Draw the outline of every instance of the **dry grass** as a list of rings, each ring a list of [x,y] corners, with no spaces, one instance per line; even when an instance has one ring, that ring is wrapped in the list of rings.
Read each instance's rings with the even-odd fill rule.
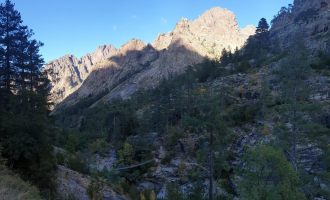
[[[0,165],[0,200],[40,200],[42,199],[37,188],[25,182],[12,172],[4,167]]]

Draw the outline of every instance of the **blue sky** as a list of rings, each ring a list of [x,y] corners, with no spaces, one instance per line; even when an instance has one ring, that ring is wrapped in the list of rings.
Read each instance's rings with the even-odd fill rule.
[[[139,38],[146,42],[152,42],[159,33],[171,31],[177,22],[181,17],[185,17],[189,19],[194,19],[200,15],[206,10],[216,6],[227,8],[236,14],[239,25],[243,27],[249,24],[256,25],[261,17],[266,17],[269,21],[279,11],[281,7],[293,2],[293,0],[12,0],[16,5],[16,7],[21,13],[24,23],[34,30],[35,34],[35,38],[41,41],[45,44],[41,51],[46,62],[67,54],[73,54],[79,57],[87,53],[95,50],[97,46],[104,44],[112,44],[119,47],[132,38]]]

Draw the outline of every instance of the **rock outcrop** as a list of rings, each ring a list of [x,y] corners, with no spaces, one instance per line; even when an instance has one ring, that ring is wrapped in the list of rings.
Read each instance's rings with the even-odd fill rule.
[[[113,46],[109,45],[104,45],[97,48],[95,52],[86,55],[79,59],[72,55],[66,55],[56,60],[52,61],[46,65],[44,69],[48,74],[48,78],[50,79],[52,88],[51,91],[51,101],[56,104],[60,102],[80,87],[82,83],[88,76],[91,72],[101,65],[103,61],[106,61],[106,59],[116,54],[117,50]]]
[[[124,45],[118,50],[111,46],[103,46],[93,53],[78,59],[73,56],[67,56],[51,62],[46,66],[52,85],[51,93],[53,102],[56,104],[62,102],[58,107],[66,105],[71,105],[84,98],[95,98],[96,101],[101,100],[108,102],[115,98],[127,98],[138,90],[152,88],[156,86],[161,80],[175,74],[182,73],[189,66],[202,62],[206,57],[213,59],[219,58],[223,49],[234,51],[237,48],[241,48],[250,35],[254,34],[255,30],[254,26],[249,26],[243,29],[239,28],[234,14],[229,10],[216,7],[207,11],[198,18],[192,21],[185,19],[181,19],[177,24],[172,32],[159,35],[152,44],[145,44],[141,41],[135,39],[130,41]]]
[[[89,188],[92,181],[91,182],[91,177],[84,175],[81,174],[75,171],[69,169],[63,166],[58,166],[57,177],[57,188],[58,194],[61,194],[62,199],[73,199],[71,198],[82,200],[89,200],[90,198],[88,194],[88,188]],[[99,192],[102,197],[102,199],[109,200],[125,200],[129,198],[127,198],[114,191],[112,188],[107,185],[103,185],[102,188],[99,188]]]
[[[278,40],[281,46],[285,48],[289,46],[294,42],[303,41],[305,46],[317,54],[319,50],[330,52],[330,30],[329,32],[330,24],[330,0],[295,0],[293,5],[287,8],[283,7],[274,20],[272,26],[271,31],[271,35],[274,40]]]

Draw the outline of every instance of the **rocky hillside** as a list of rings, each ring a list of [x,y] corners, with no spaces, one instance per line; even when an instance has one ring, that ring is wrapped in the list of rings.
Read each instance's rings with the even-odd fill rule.
[[[243,46],[244,40],[230,39],[229,33],[236,33],[237,38],[245,36],[245,30],[239,30],[233,16],[229,11],[216,8],[209,11],[194,21],[182,19],[171,33],[160,35],[151,46],[137,40],[131,41],[118,50],[118,55],[110,57],[106,62],[111,64],[104,65],[93,71],[78,90],[68,97],[62,104],[68,106],[53,116],[59,126],[70,129],[60,134],[58,145],[72,152],[63,153],[63,165],[74,170],[92,174],[98,171],[98,175],[111,183],[113,187],[132,199],[204,199],[210,193],[222,199],[265,199],[269,197],[276,199],[310,200],[324,200],[330,198],[330,167],[329,148],[330,110],[329,104],[330,60],[328,52],[329,40],[329,32],[326,28],[314,35],[310,32],[323,23],[328,23],[328,4],[324,1],[295,1],[294,6],[284,7],[273,21],[273,27],[248,39],[245,47],[236,53],[218,60],[202,60],[206,57],[213,59],[218,57],[222,47],[230,48]],[[117,97],[128,98],[128,99],[105,104],[95,102],[110,100]],[[234,29],[226,30],[213,24],[226,24]],[[315,8],[317,12],[312,17],[304,13]],[[69,159],[73,157],[80,161],[79,168]],[[187,66],[200,63],[180,74]],[[301,38],[298,33],[306,33],[299,42],[294,42]],[[134,93],[141,88],[153,89]],[[158,82],[165,77],[169,77],[166,81]],[[304,17],[303,22],[294,19]],[[75,105],[69,106],[79,100]]]
[[[135,39],[130,41],[124,45],[118,50],[111,46],[103,46],[99,48],[93,53],[78,59],[71,55],[60,58],[47,64],[45,69],[49,72],[49,77],[52,83],[52,89],[51,94],[53,102],[57,104],[67,98],[62,104],[69,105],[74,103],[78,100],[88,97],[93,97],[102,98],[106,101],[119,97],[126,98],[141,88],[145,89],[154,87],[163,79],[171,75],[179,73],[184,71],[186,67],[203,61],[205,57],[214,59],[219,57],[223,49],[234,51],[237,48],[241,48],[249,36],[255,33],[255,29],[252,25],[240,30],[233,13],[228,10],[216,7],[204,13],[197,19],[192,21],[185,19],[180,20],[172,32],[159,35],[153,44],[146,45],[141,41]]]
[[[312,50],[316,53],[320,50],[330,51],[329,31],[330,25],[330,4],[329,0],[295,0],[293,5],[289,5],[289,7],[282,7],[282,8],[272,22],[271,34],[273,38],[278,40],[283,47],[287,47],[294,43],[298,42],[298,40],[303,41],[308,48]]]

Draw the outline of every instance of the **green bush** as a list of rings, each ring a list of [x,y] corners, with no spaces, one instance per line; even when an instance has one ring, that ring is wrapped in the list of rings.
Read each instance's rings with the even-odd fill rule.
[[[87,162],[82,157],[82,155],[78,154],[72,154],[68,156],[67,164],[69,168],[75,171],[85,174],[89,173],[89,170]]]
[[[321,52],[320,52],[316,60],[316,61],[311,64],[311,68],[317,70],[330,70],[330,56],[325,53]]]
[[[176,184],[174,183],[170,183],[166,185],[166,193],[165,200],[183,200],[185,199],[183,194],[180,190],[180,187]]]
[[[255,119],[260,109],[259,106],[254,104],[249,104],[251,105],[233,105],[229,111],[228,112],[227,120],[231,121],[233,124],[234,125],[241,125],[245,123],[253,122]]]
[[[92,180],[90,184],[88,186],[87,190],[88,196],[89,196],[91,200],[103,200],[103,192],[102,194],[103,185],[100,181],[96,180]]]
[[[246,153],[244,160],[245,164],[244,164],[243,168],[239,169],[241,177],[241,180],[239,184],[239,192],[240,196],[244,199],[248,199],[263,200],[267,199],[272,200],[301,200],[306,199],[303,193],[299,192],[299,180],[298,176],[290,164],[286,159],[282,152],[273,148],[269,146],[262,145],[255,148]]]
[[[250,63],[248,61],[244,61],[239,63],[238,62],[236,69],[237,72],[240,73],[246,73],[251,67]]]
[[[119,157],[119,162],[125,164],[133,164],[134,161],[135,151],[133,147],[130,143],[126,142],[125,142],[122,148],[118,151]]]
[[[64,165],[65,163],[65,155],[64,157],[63,153],[58,152],[57,154],[56,152],[56,163],[59,165]]]
[[[96,153],[101,155],[104,156],[109,152],[110,146],[106,141],[104,138],[102,139],[98,139],[93,142],[89,145],[89,149],[91,152],[92,153]]]

